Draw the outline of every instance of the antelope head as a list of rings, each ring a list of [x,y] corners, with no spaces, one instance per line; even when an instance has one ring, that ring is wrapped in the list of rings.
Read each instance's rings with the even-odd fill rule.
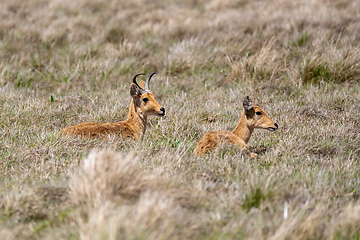
[[[140,73],[134,76],[133,81],[133,82],[130,87],[130,95],[131,95],[136,106],[141,113],[145,116],[153,115],[157,116],[161,116],[161,117],[165,115],[165,110],[155,99],[154,95],[151,91],[149,87],[150,79],[157,73],[153,72],[147,79],[146,82],[142,81],[138,84],[136,81],[137,76],[141,75],[145,75],[144,73]]]
[[[278,129],[278,124],[268,117],[264,110],[259,107],[254,105],[254,101],[252,97],[250,96],[246,96],[243,101],[244,112],[246,116],[246,123],[248,127],[253,128],[258,128],[265,129],[270,131],[274,131]]]

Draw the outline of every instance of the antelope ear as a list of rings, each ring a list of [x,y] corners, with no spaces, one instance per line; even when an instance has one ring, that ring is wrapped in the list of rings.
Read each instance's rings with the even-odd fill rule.
[[[144,89],[145,89],[145,82],[144,81],[140,81],[140,83],[138,83],[141,88]]]
[[[243,106],[245,110],[245,111],[249,111],[249,110],[253,109],[253,102],[254,104],[253,98],[249,95],[245,97],[243,101]]]
[[[136,85],[137,84],[132,83],[130,87],[130,95],[134,98],[139,97],[141,95],[141,91],[140,90]]]

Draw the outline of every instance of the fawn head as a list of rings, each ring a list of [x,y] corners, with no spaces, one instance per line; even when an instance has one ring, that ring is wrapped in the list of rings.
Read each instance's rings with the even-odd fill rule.
[[[260,128],[265,129],[270,131],[274,131],[278,129],[278,124],[268,117],[264,110],[259,107],[254,105],[254,101],[252,97],[250,96],[246,96],[243,101],[244,112],[246,116],[247,125],[250,127],[255,128]]]
[[[130,87],[130,95],[132,96],[133,100],[136,105],[140,110],[144,116],[153,115],[160,116],[164,116],[165,114],[165,110],[155,99],[154,94],[150,91],[149,86],[150,80],[152,76],[157,73],[153,72],[147,79],[146,82],[142,81],[141,81],[139,85],[136,81],[136,77],[140,75],[145,75],[144,73],[140,73],[136,75],[133,79],[133,82]]]

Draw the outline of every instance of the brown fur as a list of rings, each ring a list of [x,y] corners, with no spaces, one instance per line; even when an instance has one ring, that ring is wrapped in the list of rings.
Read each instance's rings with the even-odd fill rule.
[[[244,98],[243,105],[244,109],[237,125],[232,132],[224,130],[212,131],[205,134],[195,147],[194,152],[199,155],[203,155],[211,151],[221,144],[226,143],[234,144],[238,146],[242,149],[252,158],[258,155],[255,153],[251,153],[248,148],[247,144],[255,127],[270,130],[278,130],[278,125],[272,120],[267,116],[263,109],[257,106],[253,106],[253,100],[251,96],[247,96]]]
[[[104,137],[110,134],[114,134],[120,137],[124,138],[141,139],[145,133],[147,121],[147,116],[152,115],[161,116],[165,116],[165,111],[163,107],[155,100],[154,96],[151,92],[147,92],[142,94],[140,90],[136,85],[137,84],[132,83],[130,87],[130,94],[132,98],[129,109],[127,120],[121,122],[109,123],[82,123],[62,129],[59,133],[61,135],[74,135],[82,137],[86,137],[95,138]],[[144,88],[145,84],[142,80],[139,84],[141,88]],[[146,97],[149,100],[146,102],[143,101]]]

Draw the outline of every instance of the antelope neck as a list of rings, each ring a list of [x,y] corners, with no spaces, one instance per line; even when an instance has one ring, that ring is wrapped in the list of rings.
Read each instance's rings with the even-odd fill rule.
[[[146,130],[147,116],[144,116],[133,100],[131,100],[128,117],[126,121],[124,122],[128,123],[129,126],[131,126],[134,132],[137,136],[137,137],[142,138]]]
[[[243,139],[246,144],[249,140],[254,129],[253,127],[248,126],[246,117],[245,112],[246,111],[243,111],[239,121],[237,125],[233,131],[232,132],[236,135]]]

